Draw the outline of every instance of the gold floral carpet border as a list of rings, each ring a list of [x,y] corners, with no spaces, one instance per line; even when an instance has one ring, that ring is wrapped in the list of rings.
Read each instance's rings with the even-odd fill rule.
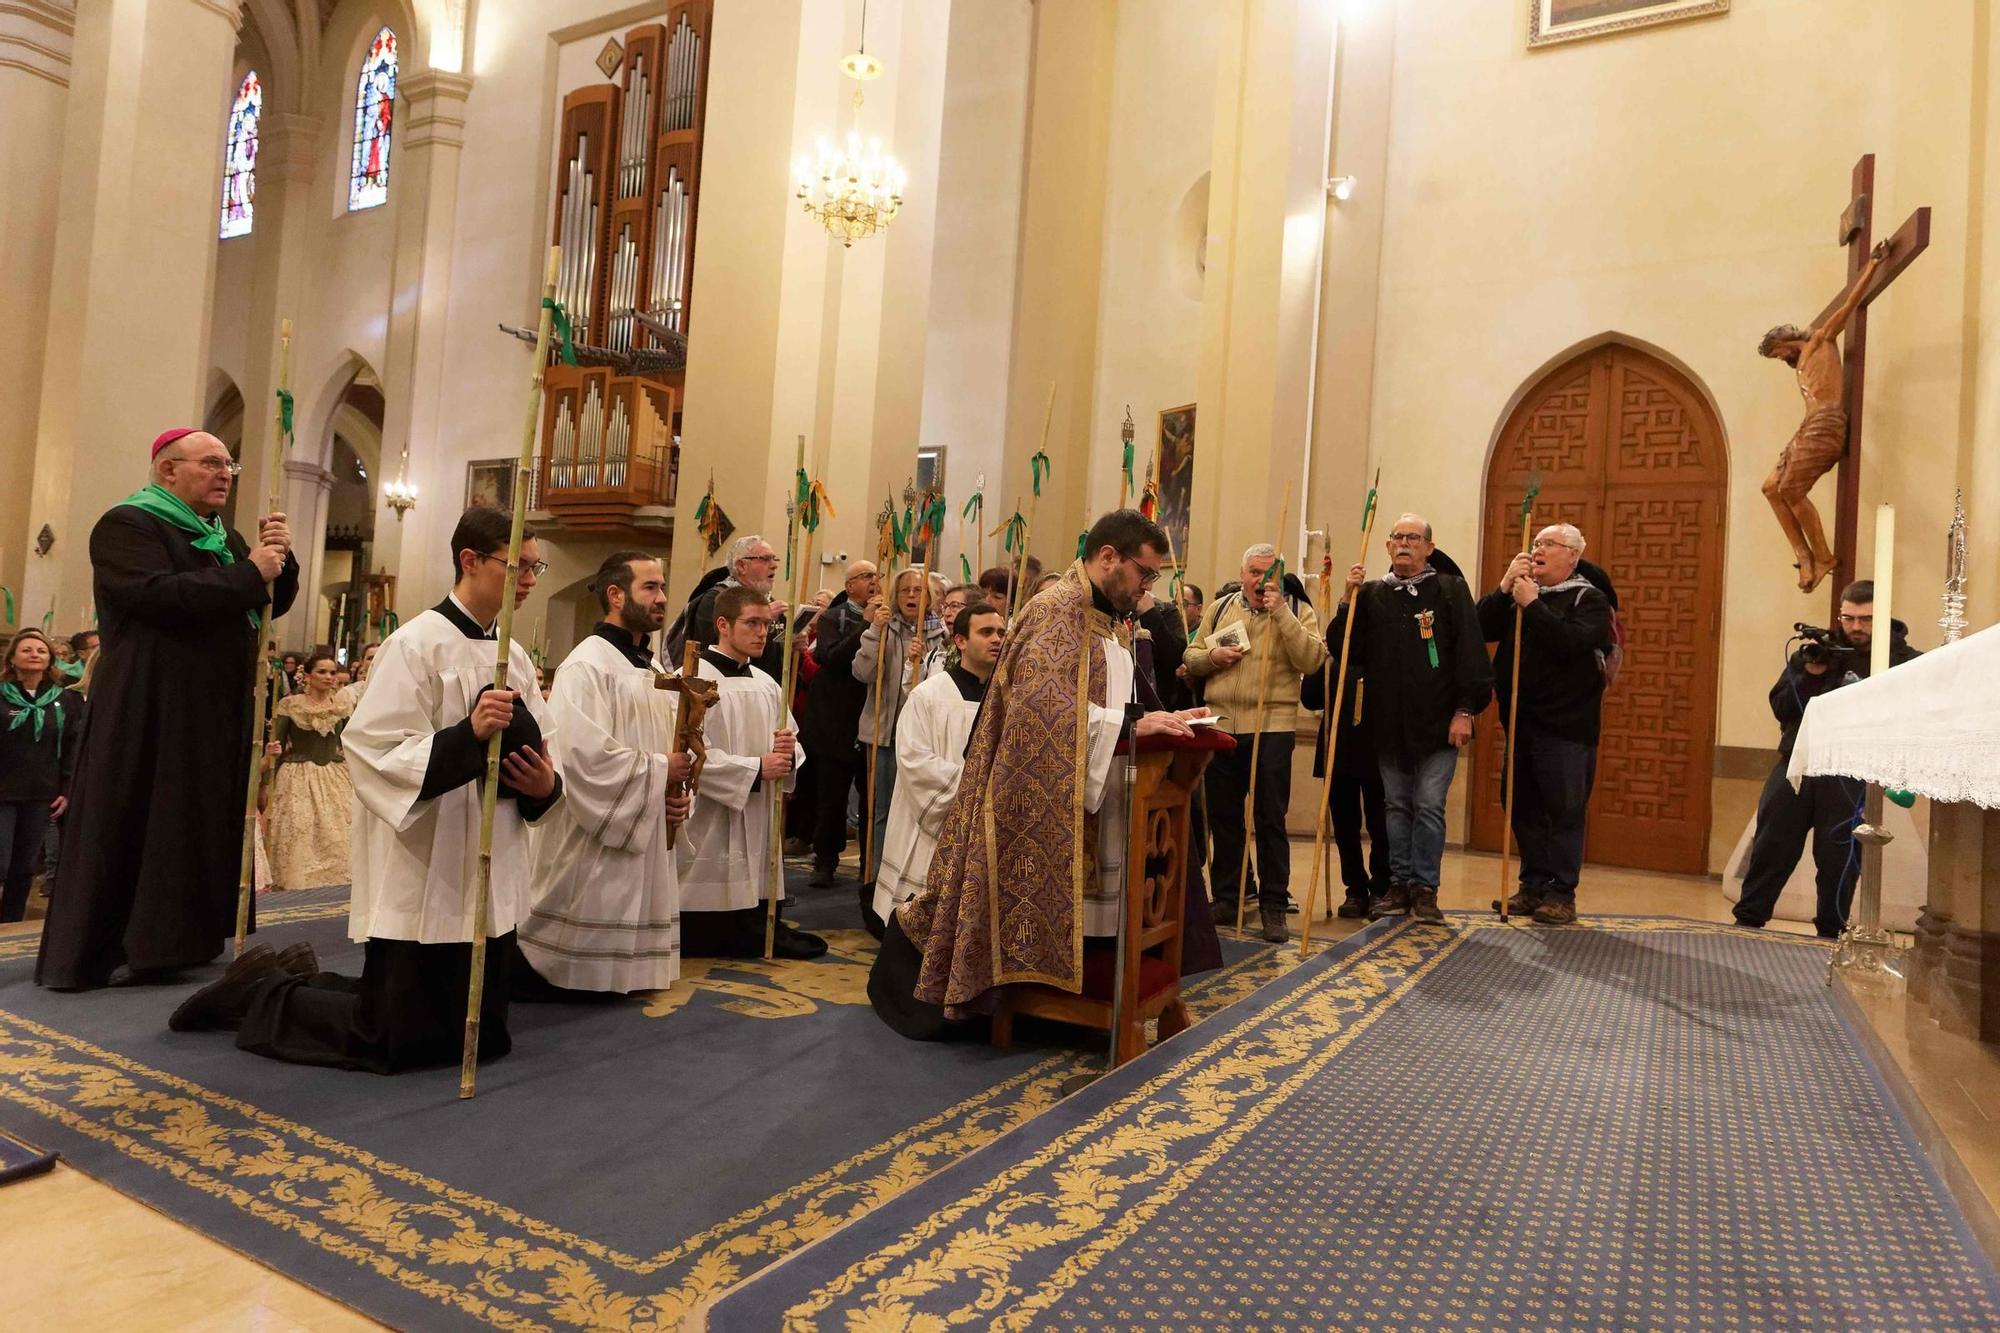
[[[1071,1052],[1051,1057],[737,1214],[650,1256],[632,1255],[451,1185],[228,1095],[23,1016],[0,1009],[0,1098],[175,1181],[195,1200],[340,1257],[443,1313],[502,1329],[670,1329],[754,1272],[878,1208],[927,1176],[1028,1121],[1061,1100],[1063,1082],[1101,1060]],[[1261,949],[1194,984],[1186,997],[1196,1019],[1217,1013],[1292,969],[1299,961],[1295,948]],[[345,900],[260,909],[262,924],[321,919],[346,913]],[[0,953],[0,961],[33,954],[33,936]]]

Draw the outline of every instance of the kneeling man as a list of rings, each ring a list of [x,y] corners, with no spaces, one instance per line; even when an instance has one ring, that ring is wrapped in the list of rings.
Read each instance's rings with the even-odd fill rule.
[[[535,682],[533,661],[518,643],[509,643],[509,679],[522,689],[493,690],[495,624],[506,595],[521,604],[544,571],[532,527],[526,531],[517,580],[508,588],[505,556],[512,517],[504,511],[474,506],[460,518],[450,541],[456,580],[446,599],[401,627],[385,642],[342,739],[355,791],[350,936],[366,945],[359,979],[319,971],[308,946],[294,945],[281,956],[260,945],[234,960],[221,979],[195,994],[169,1020],[175,1031],[236,1027],[238,1048],[287,1062],[389,1073],[457,1062],[461,1054],[475,918],[487,741],[502,734],[501,782],[494,817],[487,961],[479,1037],[480,1059],[498,1058],[511,1050],[507,1013],[515,925],[526,914],[529,892],[529,828],[558,802],[562,785],[542,737],[548,717]]]
[[[566,990],[619,994],[668,988],[679,975],[679,890],[671,832],[686,819],[692,798],[675,787],[687,778],[690,756],[673,753],[676,693],[656,687],[649,640],[664,624],[667,600],[661,564],[643,552],[623,551],[606,558],[592,584],[605,616],[556,671],[549,707],[554,725],[550,743],[565,780],[565,800],[545,821],[536,840],[532,906],[518,933],[525,962],[516,999],[561,998]]]
[[[910,695],[896,723],[896,777],[872,908],[865,925],[879,938],[887,915],[923,889],[944,817],[955,796],[963,768],[965,748],[1000,651],[1005,631],[1005,616],[983,603],[959,610],[950,626],[958,663],[924,680]]]

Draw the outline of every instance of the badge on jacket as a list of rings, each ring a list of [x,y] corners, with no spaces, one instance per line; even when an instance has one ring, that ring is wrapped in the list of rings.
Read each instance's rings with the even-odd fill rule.
[[[1413,614],[1418,625],[1420,638],[1427,644],[1429,663],[1433,670],[1441,666],[1434,637],[1434,626],[1435,614],[1434,610],[1427,609]]]

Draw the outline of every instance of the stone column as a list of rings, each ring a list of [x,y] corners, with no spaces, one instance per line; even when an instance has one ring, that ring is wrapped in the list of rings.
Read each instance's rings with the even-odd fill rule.
[[[57,541],[49,559],[30,561],[25,590],[28,606],[46,609],[53,594],[58,631],[80,624],[90,597],[89,532],[104,511],[147,480],[147,442],[166,425],[199,424],[205,383],[211,283],[215,259],[224,131],[238,20],[238,0],[122,0],[84,6],[77,16],[49,287],[64,298],[48,304],[27,527],[52,526]]]
[[[295,324],[290,389],[303,402],[298,375],[305,331],[301,322],[312,269],[313,178],[321,129],[319,119],[266,110],[259,126],[255,228],[255,271],[251,285],[244,381],[245,417],[240,455],[244,468],[238,483],[236,513],[239,530],[254,532],[254,519],[269,507],[270,470],[277,429],[276,407],[280,321],[291,318]],[[296,542],[303,543],[307,534],[298,514],[288,514]]]
[[[0,229],[0,363],[9,367],[7,392],[0,394],[0,474],[14,480],[0,489],[0,583],[19,593],[38,523],[30,523],[30,486],[20,484],[33,470],[61,173],[64,119],[69,96],[74,5],[66,0],[26,0],[0,8],[0,123],[23,131],[0,135],[0,179],[5,179],[8,202]],[[0,634],[11,628],[0,615]]]
[[[305,650],[320,643],[320,625],[324,609],[322,586],[329,497],[334,478],[332,472],[318,463],[294,458],[285,462],[282,501],[294,538],[294,553],[300,567],[299,597],[292,611],[275,630],[282,650]]]
[[[450,452],[440,447],[444,347],[460,160],[471,77],[432,70],[410,75],[401,81],[391,206],[396,210],[389,319],[381,377],[385,398],[381,467],[383,482],[395,480],[402,450],[409,448],[410,479],[420,488],[419,504],[399,523],[388,505],[377,503],[375,565],[398,574],[398,612],[406,616],[436,600],[443,590],[441,551],[458,516],[464,478],[447,474]]]

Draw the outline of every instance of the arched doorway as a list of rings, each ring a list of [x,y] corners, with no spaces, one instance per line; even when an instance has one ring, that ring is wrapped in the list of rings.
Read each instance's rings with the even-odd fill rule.
[[[1572,522],[1586,534],[1586,558],[1607,570],[1619,596],[1626,662],[1607,696],[1585,856],[1596,862],[1673,872],[1706,873],[1710,826],[1728,461],[1721,424],[1705,396],[1683,372],[1637,347],[1613,341],[1577,355],[1537,380],[1508,417],[1489,460],[1479,586],[1490,589],[1522,544],[1518,507],[1531,474],[1542,480],[1533,523]],[[1500,727],[1479,728],[1471,793],[1472,846],[1497,850],[1504,816],[1500,800]]]

